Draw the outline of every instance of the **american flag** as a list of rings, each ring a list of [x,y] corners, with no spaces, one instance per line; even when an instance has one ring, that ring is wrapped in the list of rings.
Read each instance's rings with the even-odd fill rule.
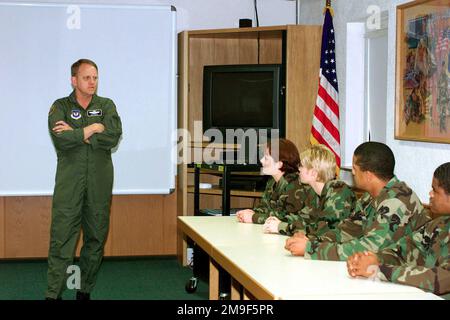
[[[335,38],[332,17],[329,6],[326,7],[322,37],[319,88],[312,122],[311,135],[310,139],[312,144],[322,144],[327,146],[335,155],[338,168],[340,168],[341,159],[340,158],[340,144],[339,121],[338,85],[336,69],[335,48]]]

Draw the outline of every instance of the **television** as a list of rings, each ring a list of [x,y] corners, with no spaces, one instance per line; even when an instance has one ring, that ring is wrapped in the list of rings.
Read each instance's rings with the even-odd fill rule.
[[[249,64],[245,65],[223,65],[205,66],[203,76],[203,133],[209,129],[219,129],[225,139],[226,129],[242,129],[246,131],[250,129],[256,129],[258,137],[266,131],[268,139],[271,135],[271,129],[279,129],[278,136],[283,138],[285,134],[285,116],[284,79],[282,65],[278,64]],[[260,133],[261,129],[267,130]]]

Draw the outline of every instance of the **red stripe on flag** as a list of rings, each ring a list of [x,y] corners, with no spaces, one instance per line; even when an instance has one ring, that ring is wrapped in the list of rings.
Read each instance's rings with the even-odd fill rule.
[[[325,145],[326,146],[332,151],[336,158],[336,162],[339,169],[340,167],[341,162],[340,158],[340,154],[339,156],[328,143],[316,129],[312,126],[311,131],[311,133],[316,140],[321,144]]]
[[[319,87],[318,95],[324,100],[325,104],[329,106],[329,107],[332,111],[337,117],[339,120],[339,109],[338,105],[334,100],[328,93],[325,88],[323,88],[320,84]]]
[[[338,143],[340,143],[340,135],[339,131],[334,125],[328,117],[320,108],[316,106],[314,112],[315,117],[319,120],[328,131],[334,138],[337,142]]]

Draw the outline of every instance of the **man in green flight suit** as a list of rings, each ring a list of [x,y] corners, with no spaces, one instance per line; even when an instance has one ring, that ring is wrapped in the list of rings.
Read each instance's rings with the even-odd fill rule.
[[[74,89],[70,96],[56,100],[49,111],[48,122],[50,134],[56,150],[58,161],[52,208],[52,219],[48,260],[48,288],[46,294],[46,300],[60,299],[66,285],[67,269],[72,263],[77,242],[81,228],[83,232],[83,246],[81,250],[79,265],[81,270],[81,286],[76,295],[77,300],[88,300],[95,283],[97,274],[103,257],[104,247],[109,227],[109,219],[113,179],[113,166],[111,158],[111,149],[117,145],[122,133],[121,121],[113,101],[96,95],[98,79],[98,67],[92,60],[80,59],[71,66],[71,83]]]

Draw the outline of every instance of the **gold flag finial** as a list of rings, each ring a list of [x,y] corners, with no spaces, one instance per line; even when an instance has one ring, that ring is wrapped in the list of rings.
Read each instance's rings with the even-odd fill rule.
[[[326,5],[324,9],[323,10],[323,14],[325,14],[327,9],[331,10],[330,11],[331,16],[334,16],[334,11],[332,7],[331,6],[331,0],[326,0]]]

